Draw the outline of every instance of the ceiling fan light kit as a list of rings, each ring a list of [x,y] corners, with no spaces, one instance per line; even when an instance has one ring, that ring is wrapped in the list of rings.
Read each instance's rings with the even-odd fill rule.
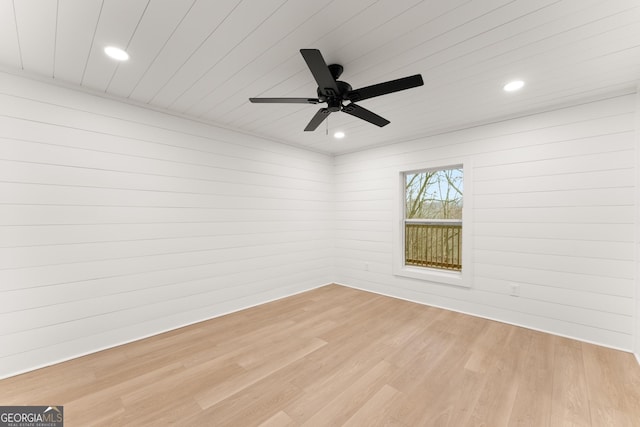
[[[332,113],[341,111],[380,127],[386,126],[390,121],[354,103],[355,102],[424,85],[423,79],[420,74],[368,86],[353,90],[350,84],[339,80],[344,68],[338,64],[327,65],[319,50],[315,49],[301,49],[300,52],[318,85],[317,92],[317,98],[249,98],[251,103],[290,103],[313,104],[326,103],[327,107],[320,108],[312,118],[304,130],[313,132]],[[343,102],[349,102],[346,106]]]

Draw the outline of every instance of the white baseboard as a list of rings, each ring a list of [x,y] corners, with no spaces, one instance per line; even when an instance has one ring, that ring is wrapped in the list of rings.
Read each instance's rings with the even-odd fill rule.
[[[125,341],[119,343],[98,348],[82,353],[23,370],[12,373],[6,376],[0,377],[0,380],[68,361],[91,354],[137,341],[209,320],[248,309],[253,307],[272,302],[330,285],[337,285],[406,301],[426,306],[431,306],[472,316],[507,324],[571,339],[617,350],[627,352],[631,352],[627,349],[618,348],[587,340],[582,339],[524,325],[506,321],[499,319],[480,315],[459,310],[452,309],[448,307],[426,304],[426,303],[371,290],[359,287],[336,282],[330,282],[315,286],[276,298],[270,299],[235,310],[219,313],[213,316],[196,321],[177,325],[173,327]],[[640,366],[640,354],[636,353],[632,353],[635,357]]]
[[[195,321],[177,325],[173,327],[165,329],[114,344],[96,348],[86,352],[80,353],[67,357],[55,360],[45,364],[38,365],[2,376],[0,376],[0,380],[16,376],[22,374],[51,366],[88,355],[120,346],[182,328],[230,314],[239,312],[251,308],[293,296],[302,293],[333,284],[332,282],[315,286],[276,298],[268,299],[259,303],[253,304],[231,311],[218,313],[210,317]]]
[[[463,314],[494,321],[519,327],[553,335],[603,347],[634,354],[640,364],[640,355],[634,353],[628,349],[613,346],[568,335],[558,333],[513,322],[505,321],[507,320],[482,315],[455,309],[449,307],[431,304],[426,303],[377,291],[373,291],[368,289],[335,282],[337,283],[334,284],[351,288],[380,295],[402,300],[426,306],[430,306]]]

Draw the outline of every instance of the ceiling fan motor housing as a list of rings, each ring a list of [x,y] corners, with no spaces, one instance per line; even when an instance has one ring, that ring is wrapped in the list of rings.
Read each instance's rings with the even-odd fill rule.
[[[333,88],[324,88],[318,87],[317,91],[318,99],[322,102],[328,102],[328,108],[333,112],[340,111],[341,101],[348,100],[348,93],[352,90],[352,86],[346,82],[337,80],[335,81],[338,91],[336,94]],[[336,66],[340,67],[340,71],[342,70],[342,66],[335,64],[333,64],[328,67]]]

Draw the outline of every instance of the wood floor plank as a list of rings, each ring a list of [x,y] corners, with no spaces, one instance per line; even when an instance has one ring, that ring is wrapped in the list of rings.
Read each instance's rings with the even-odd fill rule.
[[[264,423],[276,414],[283,407],[299,395],[300,389],[292,384],[266,377],[245,390],[235,394],[200,412],[196,412],[190,417],[183,420],[188,424],[205,425],[213,425],[221,427],[234,427],[238,425],[238,420],[242,419],[243,425],[252,426]]]
[[[357,353],[345,358],[345,354],[336,349],[332,351],[344,357],[336,358],[329,358],[329,363],[323,367],[315,378],[307,378],[311,381],[301,383],[294,379],[294,383],[301,386],[303,392],[292,403],[284,407],[285,412],[298,422],[301,423],[309,419],[345,389],[360,378],[377,364],[383,361],[382,352],[376,352],[381,347],[376,343],[368,346],[359,346]]]
[[[640,396],[640,390],[628,386],[636,381],[629,381],[629,378],[637,378],[638,374],[636,368],[628,371],[624,368],[631,366],[628,362],[633,356],[613,351],[591,344],[583,343],[582,347],[586,381],[589,395],[591,420],[593,425],[608,427],[635,427],[639,426],[640,414],[636,413]]]
[[[304,426],[335,425],[342,425],[357,412],[358,409],[374,396],[378,389],[385,385],[387,380],[393,373],[395,368],[389,362],[382,360],[369,370],[364,373],[356,380],[337,395],[325,405],[319,408],[313,416],[300,425]]]
[[[394,399],[401,398],[402,393],[385,383],[380,389],[357,410],[343,425],[353,427],[382,425],[380,424],[389,417],[389,408],[390,404]]]
[[[518,369],[517,376],[518,388],[509,421],[509,425],[525,427],[549,426],[553,388],[554,336],[533,331],[529,331],[529,349],[524,358],[522,369]]]
[[[308,342],[294,348],[287,354],[281,354],[280,358],[273,360],[268,360],[251,370],[246,370],[241,373],[215,385],[207,390],[197,394],[195,398],[202,409],[206,409],[227,398],[245,389],[289,364],[299,359],[321,347],[327,344],[324,340],[314,339]]]
[[[491,357],[491,362],[485,374],[485,384],[474,406],[469,425],[507,426],[509,420],[518,389],[517,375],[518,371],[523,365],[523,361],[529,349],[527,335],[529,331],[524,330],[510,329],[507,337],[500,345],[500,352]]]
[[[260,424],[259,427],[292,427],[297,425],[292,418],[287,415],[284,411],[279,411],[271,417]]]
[[[406,427],[523,426],[638,427],[640,418],[640,368],[631,354],[492,321],[336,285],[331,285],[131,343],[0,381],[0,405],[56,404],[65,406],[65,426],[260,426],[264,427],[314,425],[389,426]]]
[[[454,417],[459,417],[460,408],[459,404],[462,393],[470,390],[470,373],[464,370],[464,365],[469,356],[469,352],[462,343],[456,342],[454,338],[449,338],[445,346],[431,346],[430,350],[419,355],[412,364],[417,370],[405,368],[403,373],[390,382],[407,396],[403,401],[397,403],[391,413],[394,418],[408,425],[441,426],[451,425],[450,420]],[[444,357],[435,357],[433,352],[441,352]],[[426,359],[431,361],[428,367],[422,361]],[[468,401],[464,401],[463,409],[467,407]],[[450,333],[443,332],[447,337],[451,337]]]
[[[589,399],[581,346],[577,342],[564,338],[557,337],[556,341],[554,362],[552,402],[550,417],[550,426],[555,427],[592,425],[590,413]]]

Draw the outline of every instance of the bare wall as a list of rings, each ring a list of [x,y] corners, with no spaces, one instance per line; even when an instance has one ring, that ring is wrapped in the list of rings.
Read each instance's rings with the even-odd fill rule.
[[[0,378],[316,287],[331,281],[332,166],[330,157],[68,89],[7,74],[0,74],[0,361]]]

